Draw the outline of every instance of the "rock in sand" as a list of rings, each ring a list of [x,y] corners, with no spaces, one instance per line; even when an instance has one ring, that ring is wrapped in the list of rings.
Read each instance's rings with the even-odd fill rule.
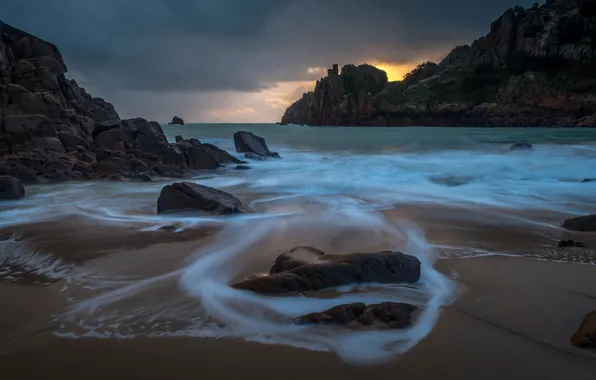
[[[593,215],[589,215],[572,218],[567,219],[562,225],[562,227],[568,230],[575,231],[592,232],[596,231],[596,214],[591,214]]]
[[[386,251],[374,253],[355,253],[344,255],[325,254],[321,251],[310,247],[296,247],[290,251],[279,255],[270,271],[270,275],[248,279],[233,285],[234,288],[248,290],[265,294],[276,294],[290,292],[316,291],[328,288],[351,284],[368,283],[416,283],[420,277],[420,262],[416,257],[397,252]]]

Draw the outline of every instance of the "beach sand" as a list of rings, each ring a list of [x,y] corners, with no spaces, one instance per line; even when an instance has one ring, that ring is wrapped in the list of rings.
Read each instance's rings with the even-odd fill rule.
[[[0,366],[3,379],[43,379],[47,378],[78,379],[138,378],[209,379],[273,378],[294,379],[531,379],[596,379],[596,352],[572,347],[569,339],[587,312],[596,310],[596,266],[553,262],[516,257],[487,256],[483,257],[438,260],[437,267],[442,273],[455,277],[462,286],[457,302],[444,308],[438,323],[429,336],[409,352],[389,363],[372,366],[356,366],[343,362],[332,353],[311,351],[289,347],[247,342],[238,339],[180,338],[87,339],[65,339],[52,336],[58,327],[50,322],[52,316],[67,306],[60,281],[48,286],[0,283],[0,301],[3,311],[0,315]],[[187,255],[202,243],[196,241],[160,243],[129,251],[121,250],[95,259],[85,265],[122,272],[133,269],[148,276],[183,265]],[[145,265],[138,265],[141,257]]]

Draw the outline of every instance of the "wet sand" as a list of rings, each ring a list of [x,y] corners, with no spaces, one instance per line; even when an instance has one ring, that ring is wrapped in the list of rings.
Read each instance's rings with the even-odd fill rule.
[[[489,256],[485,257],[438,260],[437,267],[442,273],[455,277],[462,288],[457,301],[443,309],[439,322],[429,336],[404,356],[386,364],[362,367],[343,362],[332,353],[310,351],[288,347],[246,342],[238,339],[176,338],[94,339],[63,339],[52,335],[59,328],[50,321],[52,315],[61,311],[67,304],[61,282],[46,286],[30,286],[19,284],[0,284],[0,304],[4,306],[0,318],[0,366],[4,377],[16,379],[60,378],[65,379],[94,378],[176,378],[231,379],[259,377],[293,379],[396,379],[596,379],[596,352],[577,349],[570,344],[569,339],[586,313],[596,309],[596,266],[542,261],[515,257]],[[201,242],[164,243],[96,258],[85,265],[123,273],[133,270],[148,277],[184,265],[185,259]]]

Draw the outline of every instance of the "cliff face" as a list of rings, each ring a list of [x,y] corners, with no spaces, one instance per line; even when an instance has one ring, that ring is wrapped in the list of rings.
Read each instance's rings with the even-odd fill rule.
[[[343,74],[337,76],[333,72],[318,82],[316,88],[290,107],[282,119],[283,123],[318,125],[388,125],[399,126],[414,125],[459,126],[466,125],[489,126],[596,126],[596,0],[549,0],[546,4],[526,9],[519,7],[508,10],[491,25],[490,32],[470,45],[456,47],[438,64],[424,63],[407,75],[402,81],[388,83],[382,79],[374,83],[383,84],[381,88],[357,80],[356,87],[347,86]],[[381,72],[369,66],[368,72]]]
[[[184,177],[187,170],[214,169],[221,164],[239,161],[233,157],[209,144],[202,144],[196,139],[179,141],[175,144],[169,143],[160,125],[140,118],[122,121],[113,106],[100,98],[93,98],[73,81],[65,78],[67,68],[59,51],[54,45],[4,23],[0,22],[0,175],[9,175],[24,181],[59,181],[73,179],[102,178],[118,179],[135,178],[147,180],[149,175]]]

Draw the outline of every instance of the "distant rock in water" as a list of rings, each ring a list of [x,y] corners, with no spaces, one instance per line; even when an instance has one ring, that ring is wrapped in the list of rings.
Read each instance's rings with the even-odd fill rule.
[[[234,288],[248,290],[265,294],[276,294],[292,292],[316,291],[331,287],[346,285],[372,282],[383,283],[416,283],[420,277],[420,262],[416,257],[397,252],[357,253],[345,255],[328,255],[319,250],[309,247],[297,247],[290,251],[279,255],[270,271],[271,275],[248,279],[233,285]]]
[[[198,184],[189,182],[183,182],[181,183],[174,183],[163,188],[157,202],[157,212],[161,213],[183,211],[202,211],[207,212],[213,215],[219,215],[239,213],[243,213],[247,211],[239,200],[233,196],[223,191]]]
[[[562,225],[562,227],[568,230],[574,231],[591,232],[596,232],[596,214],[591,215],[583,216],[567,219]]]
[[[572,343],[576,346],[585,348],[588,347],[596,347],[596,311],[590,313],[586,315],[577,331],[573,335],[571,339]]]
[[[376,304],[366,306],[364,303],[355,303],[336,306],[323,312],[318,312],[309,314],[296,318],[293,322],[300,325],[319,324],[354,325],[387,327],[397,329],[402,329],[411,325],[412,313],[416,310],[415,306],[403,303],[387,302]]]
[[[19,199],[25,196],[25,190],[23,186],[20,181],[16,178],[9,176],[2,175],[0,178],[0,200],[10,200]]]
[[[525,9],[519,6],[507,10],[490,25],[490,32],[469,45],[457,46],[439,63],[427,62],[421,64],[400,81],[388,82],[385,72],[369,65],[345,65],[339,72],[337,63],[317,82],[313,91],[305,93],[285,111],[280,124],[387,126],[449,126],[546,127],[559,126],[596,127],[596,72],[594,63],[596,58],[596,7],[593,0],[547,0],[546,4]]]
[[[169,124],[172,125],[184,125],[184,123],[183,119],[177,116],[174,116],[172,120]]]
[[[278,153],[272,153],[267,146],[265,139],[250,132],[242,131],[234,133],[234,140],[235,148],[238,153],[245,153],[246,158],[259,159],[257,156],[264,158],[270,157],[281,158]]]
[[[533,150],[533,148],[532,144],[523,142],[521,143],[517,143],[513,144],[510,146],[510,150]]]

